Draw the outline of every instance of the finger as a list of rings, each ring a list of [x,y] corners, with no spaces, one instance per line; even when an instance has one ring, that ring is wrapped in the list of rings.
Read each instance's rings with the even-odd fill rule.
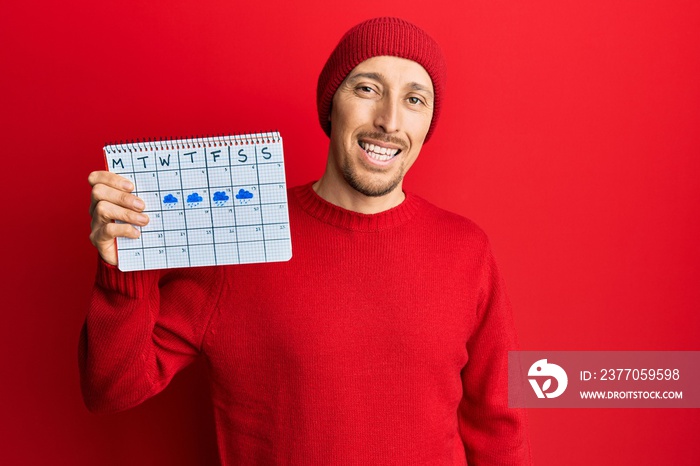
[[[88,179],[89,184],[93,187],[98,184],[104,184],[123,191],[130,192],[134,190],[134,186],[131,181],[117,174],[106,171],[94,171],[89,174]]]
[[[139,229],[130,224],[118,223],[107,223],[96,229],[91,232],[90,237],[91,242],[99,249],[104,247],[106,245],[114,243],[114,239],[118,237],[137,239],[141,233]]]
[[[93,187],[91,195],[91,202],[89,210],[91,216],[94,216],[94,211],[97,204],[102,201],[106,201],[124,208],[140,212],[145,208],[145,204],[143,200],[136,196],[127,192],[117,189],[105,184],[98,184]]]
[[[90,240],[96,248],[98,252],[105,262],[116,266],[118,263],[118,257],[115,237],[139,238],[140,234],[139,230],[131,225],[123,224],[110,223],[104,225],[103,228],[91,232],[90,236]]]
[[[111,245],[107,245],[103,248],[98,248],[98,252],[104,261],[112,265],[117,266],[118,264],[118,257],[117,250],[114,240]]]
[[[112,223],[115,220],[134,225],[144,226],[148,224],[149,218],[146,214],[122,207],[108,201],[98,201],[95,206],[92,217],[92,229],[100,228],[102,224]]]

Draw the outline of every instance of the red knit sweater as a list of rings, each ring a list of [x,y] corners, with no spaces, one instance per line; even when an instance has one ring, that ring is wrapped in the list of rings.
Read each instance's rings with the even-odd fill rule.
[[[469,220],[439,209],[411,193],[400,206],[376,215],[359,214],[331,205],[316,195],[310,184],[289,190],[289,202],[293,257],[290,262],[123,273],[100,261],[91,304],[81,338],[80,361],[84,398],[89,410],[107,412],[129,408],[160,392],[180,369],[197,357],[203,357],[209,370],[220,454],[223,465],[465,465],[530,465],[530,452],[523,411],[507,408],[507,350],[517,347],[511,311],[485,234]]]

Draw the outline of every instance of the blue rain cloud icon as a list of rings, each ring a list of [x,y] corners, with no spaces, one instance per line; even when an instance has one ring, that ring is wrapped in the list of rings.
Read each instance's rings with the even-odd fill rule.
[[[229,198],[224,191],[216,191],[213,197],[213,201],[218,202],[224,202],[229,200]]]
[[[168,194],[163,198],[163,202],[167,204],[174,204],[178,202],[178,200],[174,195],[170,194]]]
[[[197,192],[191,193],[193,194],[188,195],[187,200],[188,203],[195,203],[202,202],[203,198]]]
[[[254,194],[244,189],[240,189],[238,193],[235,195],[236,199],[243,200],[248,199],[252,199]]]

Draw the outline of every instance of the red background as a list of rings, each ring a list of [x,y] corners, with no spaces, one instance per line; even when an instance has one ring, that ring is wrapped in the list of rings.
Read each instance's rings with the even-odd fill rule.
[[[288,2],[162,1],[124,1],[6,2],[0,19],[2,104],[2,185],[7,209],[2,228],[3,298],[0,463],[11,465],[216,465],[212,425],[202,368],[196,364],[178,376],[164,393],[130,411],[101,417],[87,412],[81,400],[77,367],[77,342],[94,273],[96,255],[88,239],[89,171],[103,167],[101,148],[105,142],[125,139],[280,130],[284,138],[288,180],[292,186],[321,176],[328,143],[315,118],[316,77],[332,47],[347,28],[373,15],[400,15],[425,27],[444,47],[450,72],[441,123],[407,178],[407,187],[437,204],[472,218],[488,232],[509,287],[522,347],[529,350],[699,350],[700,189],[700,5],[697,1],[549,0],[331,2],[310,0]],[[700,465],[700,412],[696,409],[530,409],[533,454],[537,465]]]

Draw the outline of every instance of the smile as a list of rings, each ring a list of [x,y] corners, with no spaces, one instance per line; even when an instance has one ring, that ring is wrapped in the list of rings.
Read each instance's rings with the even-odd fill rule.
[[[367,154],[370,158],[381,162],[385,162],[391,159],[398,154],[402,150],[395,148],[391,148],[383,147],[373,144],[362,141],[358,141],[360,146]]]

